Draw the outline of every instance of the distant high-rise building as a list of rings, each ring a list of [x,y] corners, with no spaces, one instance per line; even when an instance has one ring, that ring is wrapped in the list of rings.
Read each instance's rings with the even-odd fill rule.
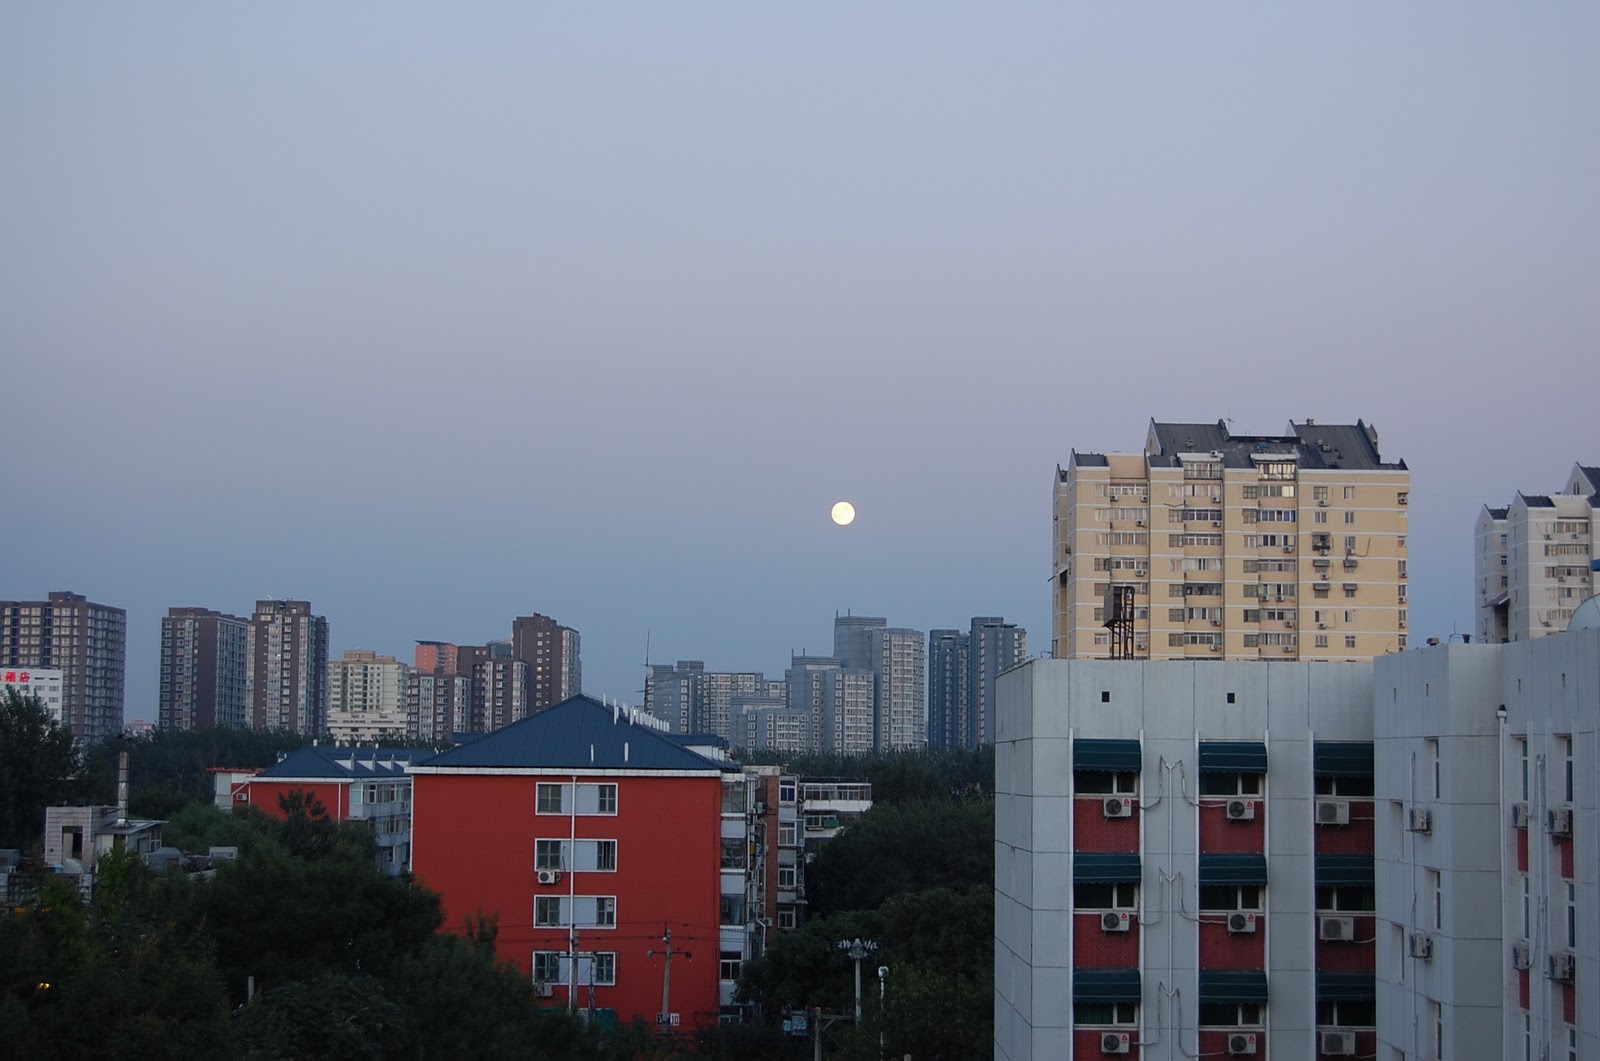
[[[848,612],[844,615],[835,614],[833,634],[833,655],[844,668],[873,669],[873,658],[870,640],[872,631],[887,628],[887,619],[880,617],[856,616]]]
[[[875,680],[874,727],[873,748],[879,751],[925,748],[927,743],[926,722],[926,636],[919,630],[885,627],[868,630],[868,649]]]
[[[732,711],[735,699],[770,695],[775,683],[769,682],[761,672],[729,672],[707,671],[701,660],[679,660],[674,667],[656,663],[649,666],[644,707],[654,717],[665,720],[676,733],[708,733],[738,741],[731,727]]]
[[[47,714],[59,725],[63,725],[63,672],[57,669],[24,667],[20,669],[6,668],[0,670],[0,696],[12,690],[25,697],[34,697]]]
[[[969,749],[995,743],[995,681],[1000,673],[1024,662],[1027,658],[1027,636],[1025,630],[998,617],[973,617],[969,631],[968,670],[967,674],[969,685],[961,729],[962,744]]]
[[[418,640],[416,644],[414,660],[414,669],[422,672],[454,675],[461,673],[458,669],[459,659],[459,646],[447,642]]]
[[[329,628],[326,618],[312,614],[309,602],[301,600],[257,600],[250,628],[251,681],[250,694],[251,724],[257,730],[284,730],[308,734],[323,734],[327,718],[327,675]]]
[[[244,728],[250,725],[251,620],[199,607],[172,607],[162,619],[159,696],[157,706],[157,727],[165,731],[182,731],[214,727]]]
[[[1234,436],[1227,423],[1152,423],[1142,453],[1074,453],[1053,482],[1054,522],[1050,575],[1053,595],[1053,655],[1059,658],[1330,660],[1364,660],[1407,648],[1407,547],[1410,474],[1404,462],[1384,462],[1373,426],[1291,422],[1284,436]],[[1114,588],[1130,613],[1114,628],[1107,628],[1107,596]]]
[[[532,683],[530,665],[524,660],[507,656],[492,655],[474,665],[472,702],[473,706],[472,731],[488,733],[520,720],[532,713],[530,698]]]
[[[748,750],[778,750],[803,753],[813,749],[810,711],[788,707],[784,696],[761,695],[750,697],[735,697],[733,701],[730,741],[734,746]]]
[[[413,670],[409,675],[407,689],[407,724],[409,733],[422,744],[442,743],[449,740],[452,734],[471,731],[472,681],[471,676],[435,671]]]
[[[410,668],[393,658],[365,650],[347,650],[340,659],[328,663],[328,712],[327,731],[339,744],[383,742],[398,743],[408,735],[408,696]]]
[[[513,621],[512,656],[527,662],[530,669],[530,710],[537,711],[576,695],[581,691],[580,637],[578,631],[562,625],[552,618],[537,613],[531,616],[518,617]]]
[[[963,728],[969,693],[968,669],[969,665],[969,636],[967,632],[951,629],[937,629],[930,632],[928,646],[928,745],[935,748],[951,748],[964,746],[965,740]]]
[[[810,731],[810,750],[863,754],[873,749],[874,731],[875,678],[871,669],[843,668],[836,657],[793,656],[786,677],[786,703],[789,711],[804,712]]]
[[[1553,495],[1518,494],[1507,508],[1484,507],[1476,522],[1476,630],[1479,640],[1496,643],[1526,640],[1563,632],[1579,603],[1600,590],[1600,572],[1593,567],[1597,554],[1595,543],[1600,536],[1600,466],[1573,465],[1562,493]]]
[[[0,601],[0,664],[7,668],[53,669],[62,671],[62,722],[78,740],[89,744],[120,733],[123,726],[126,637],[126,611],[92,602],[81,594],[59,591],[49,593],[46,601]]]

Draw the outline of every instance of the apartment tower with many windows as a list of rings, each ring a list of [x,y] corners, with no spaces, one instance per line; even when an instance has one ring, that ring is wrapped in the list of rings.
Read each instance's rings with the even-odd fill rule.
[[[61,671],[62,723],[80,742],[91,743],[121,732],[123,724],[125,668],[126,618],[125,610],[91,602],[80,593],[50,592],[46,601],[0,601],[0,664],[7,668],[52,669]]]
[[[250,657],[250,619],[197,607],[172,607],[162,619],[158,727],[165,731],[184,731],[214,727],[245,728],[249,723]]]
[[[1600,590],[1600,571],[1595,570],[1595,541],[1600,532],[1600,467],[1574,464],[1561,493],[1554,495],[1518,494],[1506,508],[1484,507],[1475,525],[1476,559],[1475,569],[1476,631],[1479,640],[1498,643],[1539,638],[1563,631],[1581,602]]]
[[[1407,508],[1411,479],[1406,464],[1383,461],[1372,425],[1326,425],[1307,420],[1279,436],[1234,436],[1224,420],[1214,424],[1150,423],[1144,453],[1076,453],[1056,473],[1052,540],[1053,654],[1061,658],[1110,657],[1114,646],[1104,607],[1113,588],[1129,587],[1132,594],[1130,655],[1142,659],[1362,660],[1405,649],[1407,642]]]

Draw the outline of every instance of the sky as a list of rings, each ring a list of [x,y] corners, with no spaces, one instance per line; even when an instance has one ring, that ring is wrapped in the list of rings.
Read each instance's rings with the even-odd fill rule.
[[[1002,614],[1048,650],[1051,479],[1073,450],[1138,452],[1149,421],[1231,421],[1236,433],[1281,433],[1290,419],[1376,423],[1384,456],[1410,465],[1412,641],[1472,629],[1472,525],[1481,504],[1559,488],[1572,462],[1600,463],[1593,399],[1600,376],[1600,5],[1576,3],[1240,4],[223,4],[0,4],[0,486],[7,503],[0,597],[30,599],[64,588],[128,610],[127,718],[153,718],[161,614],[179,604],[246,614],[261,597],[306,597],[330,622],[332,651],[364,647],[409,659],[416,638],[472,643],[509,635],[512,617],[539,611],[581,630],[586,692],[638,700],[644,656],[781,675],[791,651],[829,651],[836,609],[929,630]],[[839,498],[860,513],[848,529],[828,521]]]

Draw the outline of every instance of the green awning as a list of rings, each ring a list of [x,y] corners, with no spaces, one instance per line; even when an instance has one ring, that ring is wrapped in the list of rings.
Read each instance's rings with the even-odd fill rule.
[[[1201,887],[1239,885],[1265,885],[1267,881],[1267,864],[1265,856],[1257,854],[1200,854],[1199,859],[1199,881]]]
[[[1204,741],[1199,744],[1199,772],[1262,774],[1267,773],[1267,750],[1264,742],[1246,741]]]
[[[1141,1002],[1141,989],[1140,974],[1137,969],[1096,969],[1076,968],[1073,973],[1073,1003],[1104,1002]]]
[[[1215,1003],[1238,1004],[1265,1003],[1268,998],[1266,972],[1261,970],[1201,970],[1199,974],[1199,1000],[1202,1005]]]
[[[1073,769],[1081,771],[1116,772],[1137,772],[1141,770],[1141,752],[1139,740],[1077,739],[1073,746]]]
[[[1075,853],[1073,857],[1073,880],[1079,883],[1106,883],[1137,882],[1141,881],[1141,866],[1139,854],[1133,853]]]
[[[1373,856],[1364,855],[1320,855],[1315,857],[1315,886],[1320,887],[1361,886],[1370,887],[1375,885],[1375,869]]]
[[[1369,970],[1329,970],[1316,972],[1316,1000],[1321,1001],[1370,1001],[1376,998],[1374,971]]]
[[[1333,776],[1373,777],[1375,773],[1373,743],[1367,742],[1316,741],[1313,750],[1313,771],[1315,775]]]

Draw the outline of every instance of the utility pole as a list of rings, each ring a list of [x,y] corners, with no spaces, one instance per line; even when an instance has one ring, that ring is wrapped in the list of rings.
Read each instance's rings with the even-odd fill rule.
[[[670,927],[664,924],[663,931],[664,960],[661,1010],[658,1016],[658,1022],[664,1029],[663,1035],[670,1034],[670,967],[674,952],[672,946],[672,933]],[[679,953],[686,959],[692,959],[692,952],[680,950]],[[652,958],[659,952],[649,951],[648,956]]]
[[[855,977],[854,1013],[855,1023],[859,1025],[862,1013],[861,1000],[861,961],[878,948],[875,941],[857,938],[853,940],[839,940],[836,948],[853,961]]]

